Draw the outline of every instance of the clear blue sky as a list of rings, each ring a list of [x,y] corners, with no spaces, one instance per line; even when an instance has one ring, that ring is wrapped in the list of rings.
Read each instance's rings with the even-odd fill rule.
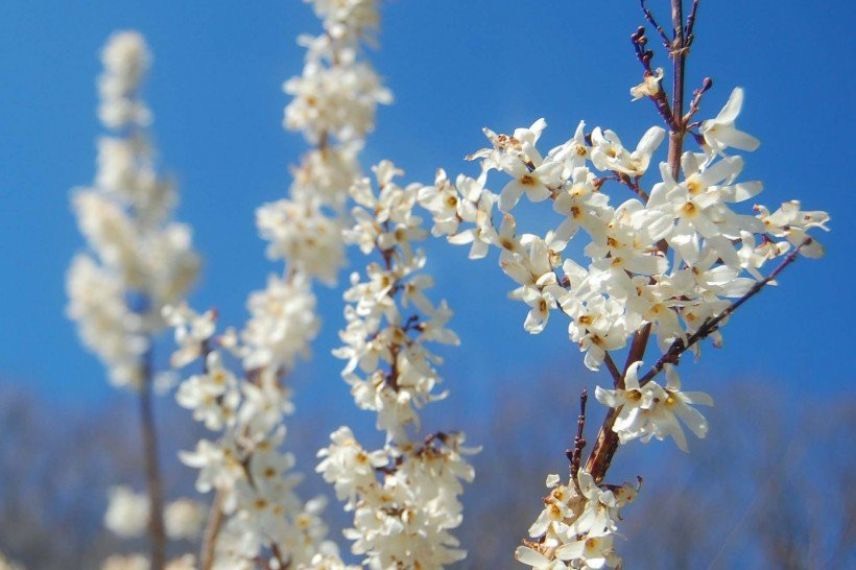
[[[99,362],[80,348],[73,325],[64,316],[64,271],[81,242],[68,206],[69,189],[92,181],[97,135],[95,81],[100,46],[113,29],[137,28],[145,34],[156,57],[146,94],[156,116],[155,135],[165,165],[179,180],[182,202],[179,217],[194,227],[196,244],[205,259],[204,275],[192,298],[196,307],[218,306],[226,323],[241,324],[247,292],[262,285],[272,269],[254,229],[254,208],[284,195],[289,183],[288,167],[304,149],[301,137],[281,130],[282,81],[302,69],[302,53],[294,44],[295,35],[319,29],[307,6],[297,0],[237,2],[107,1],[85,3],[5,0],[0,7],[0,310],[0,383],[23,384],[61,403],[101,402],[110,394]],[[763,140],[760,150],[747,158],[746,176],[766,182],[761,201],[770,205],[798,197],[807,208],[829,210],[834,231],[825,237],[829,253],[823,261],[801,261],[785,274],[780,287],[756,298],[727,326],[724,351],[707,350],[700,364],[685,363],[686,383],[722,395],[732,382],[772,378],[797,394],[850,390],[854,268],[853,196],[854,134],[854,11],[852,2],[710,1],[703,2],[689,69],[690,86],[710,74],[716,87],[706,100],[703,115],[714,115],[736,84],[747,89],[741,126]],[[380,110],[377,132],[370,138],[364,164],[390,157],[408,172],[408,180],[430,181],[438,165],[454,173],[473,169],[461,157],[483,145],[483,125],[503,132],[545,116],[550,126],[545,136],[548,146],[563,141],[580,119],[617,130],[628,144],[658,120],[649,102],[629,103],[628,88],[641,78],[628,37],[642,20],[635,1],[435,0],[385,3],[380,51],[371,56],[397,97],[394,106]],[[433,244],[429,263],[453,309],[463,348],[451,353],[446,375],[453,393],[476,404],[495,391],[495,382],[529,385],[540,372],[561,366],[576,374],[582,356],[568,343],[562,316],[556,315],[543,335],[532,337],[521,329],[526,307],[504,300],[511,283],[491,261],[468,262],[465,249]],[[300,373],[342,403],[348,392],[337,377],[341,363],[328,356],[342,322],[340,289],[321,293],[325,330],[316,347],[315,366]]]

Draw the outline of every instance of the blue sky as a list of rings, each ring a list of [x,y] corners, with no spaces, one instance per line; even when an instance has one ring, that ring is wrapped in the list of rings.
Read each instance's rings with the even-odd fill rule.
[[[134,28],[144,32],[156,57],[146,95],[156,116],[154,131],[165,168],[178,179],[182,202],[178,217],[191,224],[206,267],[192,299],[196,307],[218,306],[226,324],[241,324],[247,292],[263,286],[267,272],[278,269],[266,260],[253,223],[257,205],[283,196],[289,184],[288,168],[305,148],[301,137],[281,129],[282,81],[301,70],[303,53],[294,45],[295,35],[319,29],[308,8],[297,0],[241,2],[100,1],[83,3],[5,0],[0,7],[0,271],[0,382],[25,386],[64,406],[106,401],[110,394],[99,362],[80,348],[73,325],[64,316],[64,271],[81,242],[68,205],[69,189],[92,181],[97,134],[95,81],[99,48],[112,30]],[[734,85],[747,89],[741,127],[762,139],[761,149],[747,158],[746,177],[763,179],[766,188],[759,200],[772,206],[799,197],[806,208],[831,212],[833,233],[823,236],[829,255],[821,261],[802,260],[786,273],[779,288],[765,292],[738,313],[726,330],[725,350],[707,349],[700,364],[684,363],[685,383],[722,395],[734,381],[774,380],[798,396],[849,390],[853,376],[846,356],[852,345],[854,233],[847,227],[853,218],[854,110],[854,7],[844,0],[816,4],[757,1],[703,2],[688,74],[691,87],[709,74],[716,85],[705,101],[702,116],[715,115]],[[370,55],[396,96],[396,104],[379,112],[377,132],[370,137],[363,164],[389,157],[407,171],[407,180],[432,181],[435,168],[473,172],[462,156],[484,145],[482,126],[505,132],[544,116],[550,125],[544,137],[547,147],[565,140],[579,120],[615,129],[630,145],[658,118],[649,102],[629,103],[628,88],[641,79],[628,36],[642,21],[635,2],[612,0],[593,2],[489,0],[386,3],[380,50]],[[555,316],[545,334],[532,337],[522,330],[525,307],[504,299],[511,284],[492,261],[468,262],[465,250],[436,243],[429,245],[429,264],[439,283],[437,291],[457,310],[454,326],[464,341],[460,350],[448,351],[447,381],[455,394],[476,406],[495,392],[497,383],[519,384],[524,391],[545,370],[568,369],[573,391],[596,378],[582,371],[580,353],[568,342],[561,316]],[[300,368],[301,384],[312,382],[314,394],[345,403],[348,392],[338,378],[340,363],[329,356],[342,320],[341,289],[320,292],[325,329],[317,344],[313,365]]]

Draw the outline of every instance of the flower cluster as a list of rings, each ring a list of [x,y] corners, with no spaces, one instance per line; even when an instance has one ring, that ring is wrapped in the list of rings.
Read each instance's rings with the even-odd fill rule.
[[[288,129],[301,131],[314,148],[305,154],[293,172],[294,178],[290,198],[263,205],[258,211],[257,222],[262,237],[270,242],[267,254],[273,259],[286,258],[292,269],[332,284],[345,261],[341,217],[347,198],[347,189],[361,176],[356,154],[362,149],[364,136],[373,129],[377,104],[391,102],[391,97],[367,61],[359,58],[361,38],[378,24],[376,0],[353,0],[346,2],[330,2],[318,0],[313,2],[317,15],[323,19],[324,33],[316,37],[300,37],[300,43],[308,49],[302,76],[289,79],[284,86],[286,92],[294,97],[285,110],[284,124]]]
[[[338,498],[346,502],[346,510],[354,510],[354,527],[346,531],[346,537],[354,541],[351,552],[364,556],[364,564],[373,569],[400,568],[438,569],[464,558],[465,554],[450,531],[460,525],[462,481],[472,481],[475,472],[462,456],[475,450],[463,448],[463,434],[439,432],[419,440],[414,434],[421,428],[417,409],[446,395],[436,390],[440,381],[435,366],[441,359],[427,350],[426,343],[458,344],[458,337],[446,327],[452,313],[444,302],[434,305],[424,293],[433,284],[428,276],[420,272],[426,263],[425,254],[414,246],[427,235],[413,209],[417,200],[418,186],[399,187],[393,179],[402,173],[386,160],[374,168],[379,191],[375,194],[368,179],[352,187],[354,227],[346,233],[349,243],[358,244],[363,253],[377,252],[380,261],[369,263],[364,276],[352,273],[350,289],[345,293],[347,327],[341,334],[344,345],[334,353],[347,361],[343,374],[358,407],[377,413],[377,428],[386,432],[386,446],[373,452],[365,449],[346,426],[331,434],[331,445],[318,454],[323,459],[316,469],[334,486]]]
[[[318,517],[324,501],[316,499],[304,504],[294,490],[301,477],[292,471],[295,462],[292,454],[280,451],[285,435],[284,416],[293,410],[289,392],[280,385],[280,371],[291,362],[307,339],[299,339],[297,348],[284,348],[295,334],[282,336],[282,351],[259,356],[258,347],[244,344],[240,338],[254,338],[253,334],[238,335],[233,331],[215,337],[216,315],[212,310],[199,316],[184,305],[166,310],[166,317],[175,328],[179,346],[173,360],[187,365],[200,357],[203,361],[203,371],[184,380],[179,387],[176,396],[178,403],[192,412],[194,418],[219,435],[216,441],[201,439],[195,450],[179,454],[184,463],[199,470],[196,487],[200,493],[217,492],[213,516],[225,518],[217,540],[213,568],[253,568],[258,557],[267,557],[281,565],[307,563],[319,550],[335,548],[324,543],[326,528]],[[314,316],[311,306],[300,306],[300,297],[259,301],[293,306],[280,308],[284,327],[301,325],[301,310]],[[229,359],[239,362],[267,362],[246,372],[242,379],[226,366]],[[189,513],[172,512],[168,507],[166,524],[178,527],[189,525]]]
[[[653,436],[662,441],[666,436],[671,436],[681,450],[688,451],[687,441],[679,420],[686,424],[697,437],[704,438],[709,427],[704,417],[692,405],[713,406],[713,400],[708,394],[701,392],[683,392],[676,368],[672,365],[665,365],[667,383],[665,389],[653,380],[641,386],[638,377],[638,371],[643,362],[632,363],[624,377],[624,389],[606,390],[598,386],[596,390],[596,399],[606,406],[619,410],[617,419],[613,428],[622,443],[638,438],[647,443]]]
[[[541,332],[553,310],[567,316],[569,336],[585,353],[586,366],[597,371],[607,352],[624,348],[629,337],[644,324],[651,324],[662,350],[691,333],[753,287],[763,265],[797,246],[804,255],[819,256],[823,248],[805,232],[814,227],[826,229],[827,213],[802,211],[797,201],[788,202],[772,214],[762,206],[755,206],[755,215],[734,211],[734,205],[753,198],[763,189],[759,181],[738,181],[744,159],[724,153],[732,147],[750,148],[745,133],[735,130],[734,121],[742,103],[742,91],[737,88],[719,116],[701,124],[702,153],[685,152],[681,161],[683,180],[676,180],[666,163],[660,163],[660,180],[646,193],[641,183],[666,132],[660,127],[649,128],[633,151],[626,149],[613,131],[596,128],[587,133],[582,122],[571,139],[543,154],[535,147],[546,125],[542,119],[507,136],[485,130],[492,147],[475,152],[470,158],[481,160],[481,174],[476,178],[460,175],[453,184],[441,169],[433,185],[420,190],[419,201],[434,216],[433,232],[456,244],[472,243],[470,258],[485,257],[491,245],[499,249],[501,269],[520,286],[511,295],[530,306],[524,326],[531,333]],[[550,199],[560,222],[544,236],[518,232],[513,210],[523,195],[534,203]],[[584,264],[565,255],[568,242],[582,230],[590,241],[581,248],[587,260]],[[606,182],[615,181],[639,196],[611,206]],[[488,174],[495,169],[511,177],[497,194],[486,188]],[[495,220],[494,205],[500,210],[500,221]]]
[[[323,21],[324,32],[316,38],[302,37],[299,42],[308,49],[303,74],[286,82],[285,91],[295,96],[285,110],[285,128],[300,130],[313,145],[295,169],[289,198],[263,205],[257,211],[257,224],[261,237],[269,242],[268,257],[286,262],[282,274],[270,274],[266,288],[250,294],[247,304],[250,315],[244,329],[215,336],[215,312],[198,315],[186,306],[171,307],[165,314],[175,328],[178,347],[172,363],[181,367],[201,358],[204,372],[188,377],[177,390],[178,404],[192,411],[194,418],[219,435],[216,440],[200,440],[195,451],[181,454],[185,463],[200,470],[196,488],[201,492],[217,491],[214,516],[225,517],[218,535],[213,538],[214,568],[250,568],[263,558],[275,567],[342,567],[335,545],[325,540],[327,531],[319,516],[325,502],[320,497],[304,503],[294,490],[301,477],[293,472],[294,456],[280,451],[285,437],[284,417],[293,411],[290,395],[281,382],[300,357],[306,357],[320,326],[312,287],[314,279],[333,284],[345,260],[342,220],[350,186],[361,176],[357,156],[363,145],[363,137],[373,128],[375,105],[390,98],[369,65],[358,59],[361,39],[378,23],[375,1],[356,0],[345,3],[314,1],[315,12]]]
[[[159,177],[155,167],[154,151],[144,131],[152,116],[139,96],[139,89],[150,60],[144,39],[136,32],[120,32],[111,37],[102,54],[105,71],[99,81],[101,96],[100,115],[104,126],[114,130],[114,134],[100,138],[98,142],[98,170],[94,187],[76,190],[73,200],[74,209],[90,250],[75,256],[68,274],[69,315],[78,322],[82,339],[107,364],[111,381],[117,386],[134,388],[139,387],[145,373],[144,355],[149,348],[151,334],[163,328],[161,308],[182,298],[195,277],[200,262],[191,247],[190,228],[169,219],[176,202],[176,193],[171,183]]]
[[[626,484],[619,487],[598,486],[589,473],[581,469],[568,484],[561,484],[559,475],[549,475],[546,483],[551,492],[544,500],[545,507],[529,530],[530,537],[538,540],[527,541],[515,551],[515,558],[522,563],[540,570],[556,570],[568,568],[585,569],[616,568],[621,562],[613,547],[614,538],[621,509],[635,498],[638,489]]]
[[[671,436],[683,451],[688,447],[679,419],[701,438],[707,434],[707,423],[692,404],[713,405],[709,395],[682,391],[673,364],[684,349],[699,350],[698,340],[711,335],[716,347],[723,343],[719,329],[736,306],[778,275],[776,269],[765,279],[761,269],[778,257],[785,266],[797,253],[817,258],[824,248],[807,232],[814,228],[827,229],[828,214],[818,211],[803,211],[798,201],[789,201],[773,212],[758,204],[749,212],[739,208],[762,190],[761,182],[739,180],[745,161],[731,149],[752,151],[759,141],[735,127],[743,102],[743,90],[737,87],[717,117],[691,125],[689,132],[699,143],[699,151],[685,151],[678,161],[659,163],[658,178],[649,186],[643,181],[667,133],[663,128],[651,127],[631,151],[614,131],[580,125],[569,140],[543,153],[536,147],[547,124],[541,119],[508,135],[484,129],[491,146],[468,157],[481,163],[478,177],[459,175],[454,182],[440,169],[433,185],[420,188],[418,201],[433,217],[432,233],[456,244],[471,244],[470,258],[484,258],[492,246],[499,250],[499,266],[519,286],[509,295],[529,306],[523,327],[533,335],[545,329],[551,313],[558,312],[566,317],[569,337],[585,354],[585,366],[597,371],[605,361],[613,377],[614,390],[597,389],[597,400],[614,409],[615,420],[611,427],[621,443],[638,438],[644,442]],[[599,567],[618,563],[610,548],[613,523],[560,532],[518,552],[518,559],[537,568]],[[611,354],[626,347],[631,336],[646,338],[654,334],[663,353],[658,364],[640,379],[638,361],[621,374]],[[530,203],[550,202],[559,219],[545,235],[519,232],[514,210],[524,196]],[[635,97],[658,97],[660,71],[632,91]],[[487,187],[490,172],[498,171],[506,177],[497,193]],[[613,205],[609,188],[636,195]],[[668,383],[663,388],[653,378],[665,368]],[[577,247],[567,247],[571,239],[582,234],[588,240]],[[584,494],[593,486],[579,483],[578,490]],[[545,533],[537,523],[533,536]],[[571,252],[582,252],[584,259],[572,257]]]

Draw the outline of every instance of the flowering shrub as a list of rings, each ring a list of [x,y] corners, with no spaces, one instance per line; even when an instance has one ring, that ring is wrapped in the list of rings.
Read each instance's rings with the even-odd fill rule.
[[[489,145],[467,157],[479,164],[478,174],[450,177],[440,168],[432,185],[398,183],[403,173],[386,159],[373,167],[374,181],[363,175],[358,156],[374,123],[376,105],[391,103],[391,95],[361,53],[380,23],[375,0],[309,0],[324,27],[320,35],[299,37],[307,56],[302,74],[286,82],[285,128],[301,132],[311,147],[300,160],[288,198],[258,208],[257,225],[271,259],[284,264],[263,289],[248,296],[249,319],[242,329],[218,330],[216,311],[196,312],[181,301],[197,268],[187,228],[168,221],[175,193],[154,174],[151,148],[141,134],[151,115],[136,93],[149,59],[142,39],[130,31],[113,37],[105,49],[100,119],[120,136],[101,140],[96,188],[75,194],[77,217],[94,253],[78,256],[69,274],[70,315],[79,321],[84,342],[104,359],[116,384],[140,391],[148,455],[148,495],[120,487],[113,490],[106,525],[122,536],[139,536],[148,525],[153,544],[151,557],[110,558],[104,567],[165,567],[164,540],[196,536],[203,525],[202,508],[187,498],[162,506],[148,393],[155,376],[150,363],[151,337],[169,323],[179,346],[170,360],[175,369],[199,364],[177,387],[175,399],[212,433],[180,458],[198,471],[196,489],[213,495],[198,559],[188,554],[169,563],[171,568],[352,568],[329,538],[322,516],[324,497],[303,500],[296,491],[295,458],[283,449],[293,403],[283,380],[308,350],[319,329],[314,284],[334,284],[346,263],[349,244],[371,258],[364,270],[351,272],[337,357],[346,362],[342,374],[358,408],[374,412],[385,441],[381,449],[365,449],[346,425],[333,432],[316,468],[354,518],[345,535],[361,564],[370,568],[443,568],[467,555],[452,532],[462,523],[461,493],[474,476],[463,434],[452,430],[422,432],[419,409],[448,395],[439,390],[441,359],[429,350],[431,343],[458,345],[447,303],[431,301],[427,293],[433,284],[421,243],[432,235],[469,248],[469,258],[482,259],[496,249],[501,270],[516,283],[509,297],[526,305],[523,328],[534,335],[563,318],[590,371],[606,369],[612,382],[595,388],[595,399],[607,409],[595,443],[584,458],[588,395],[583,391],[568,475],[549,474],[544,508],[513,555],[531,568],[615,568],[623,564],[614,544],[623,509],[636,498],[642,483],[607,483],[607,472],[620,445],[671,438],[682,451],[689,449],[684,427],[703,439],[709,426],[698,406],[714,405],[707,393],[683,390],[677,367],[684,352],[700,353],[704,338],[721,345],[721,328],[737,309],[777,279],[799,256],[820,257],[824,250],[809,230],[825,228],[830,216],[790,200],[776,209],[746,204],[763,190],[760,181],[740,179],[745,159],[735,151],[753,152],[760,142],[736,126],[745,95],[739,86],[714,118],[699,118],[710,78],[686,98],[684,70],[693,40],[699,0],[693,2],[685,19],[681,0],[672,0],[672,35],[665,32],[642,0],[643,14],[672,60],[671,93],[665,88],[666,70],[655,67],[644,27],[631,36],[643,79],[629,90],[633,100],[652,100],[663,124],[651,126],[632,150],[610,129],[580,124],[569,140],[549,150],[538,150],[545,119],[503,135],[485,128]],[[545,235],[525,232],[513,213],[522,200],[542,205],[555,222]]]

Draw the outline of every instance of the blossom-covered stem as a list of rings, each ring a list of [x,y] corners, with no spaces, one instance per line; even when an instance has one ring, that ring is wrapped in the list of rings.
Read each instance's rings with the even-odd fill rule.
[[[776,268],[765,278],[755,283],[746,294],[730,305],[715,317],[708,320],[694,333],[688,337],[687,342],[677,339],[648,372],[639,378],[640,387],[653,380],[666,364],[676,364],[683,353],[718,329],[720,324],[738,309],[742,305],[757,294],[764,288],[772,282],[790,265],[799,257],[800,250],[811,243],[812,239],[808,238],[801,246],[794,248]]]
[[[143,357],[143,377],[139,391],[140,414],[146,477],[149,499],[149,533],[151,553],[151,570],[161,570],[165,564],[165,555],[166,537],[163,516],[163,488],[158,455],[157,435],[152,402],[152,362],[153,354],[150,348]]]
[[[673,61],[673,81],[671,114],[672,120],[669,125],[668,165],[674,180],[679,180],[684,137],[687,131],[687,124],[683,116],[685,81],[684,74],[689,45],[686,44],[683,20],[683,0],[672,0],[672,20],[674,31],[674,37],[670,43],[670,55]],[[602,481],[618,448],[619,438],[613,427],[618,416],[618,409],[612,409],[606,416],[598,434],[597,442],[587,462],[586,470],[592,475],[596,482]],[[646,350],[652,326],[651,322],[646,324],[634,334],[625,366],[625,374],[621,375],[622,380],[631,364],[641,360]],[[641,0],[641,7],[647,19],[658,31],[665,41],[668,39],[654,19],[644,0]],[[695,4],[692,13],[694,25],[697,7]]]
[[[218,490],[215,495],[210,508],[208,522],[207,520],[200,552],[200,570],[210,570],[213,566],[217,541],[224,521],[224,513],[222,507],[223,499],[223,495],[222,491]]]
[[[613,429],[619,410],[610,408],[599,431],[595,445],[586,465],[586,469],[594,478],[597,483],[601,482],[606,473],[617,450],[619,442],[618,434]],[[642,359],[646,350],[651,328],[651,324],[647,324],[634,335],[628,355],[623,374],[619,372],[619,377],[614,383],[618,389],[624,388],[624,378],[631,364]],[[605,360],[608,366],[612,363],[610,371],[614,378],[617,371],[613,372],[615,365],[611,360]]]
[[[811,244],[813,238],[808,238],[798,247],[794,248],[776,268],[765,278],[755,283],[748,292],[717,315],[707,321],[694,333],[688,337],[687,341],[676,340],[652,367],[651,369],[639,378],[639,385],[643,386],[653,380],[664,368],[668,364],[676,364],[683,353],[719,329],[719,325],[747,301],[756,295],[779,276],[785,269],[798,259],[801,249]],[[613,427],[621,408],[611,408],[607,415],[599,432],[595,448],[588,460],[586,468],[598,482],[602,481],[618,448],[619,438]],[[635,341],[628,360],[634,356]],[[644,353],[644,348],[638,359],[639,361]]]
[[[225,514],[223,510],[223,504],[224,494],[222,490],[218,489],[215,494],[208,512],[208,518],[206,522],[200,550],[200,570],[210,570],[213,566],[215,559],[216,546],[218,538],[224,522]],[[210,339],[206,339],[201,342],[200,349],[203,374],[209,374],[208,356],[212,350]]]

